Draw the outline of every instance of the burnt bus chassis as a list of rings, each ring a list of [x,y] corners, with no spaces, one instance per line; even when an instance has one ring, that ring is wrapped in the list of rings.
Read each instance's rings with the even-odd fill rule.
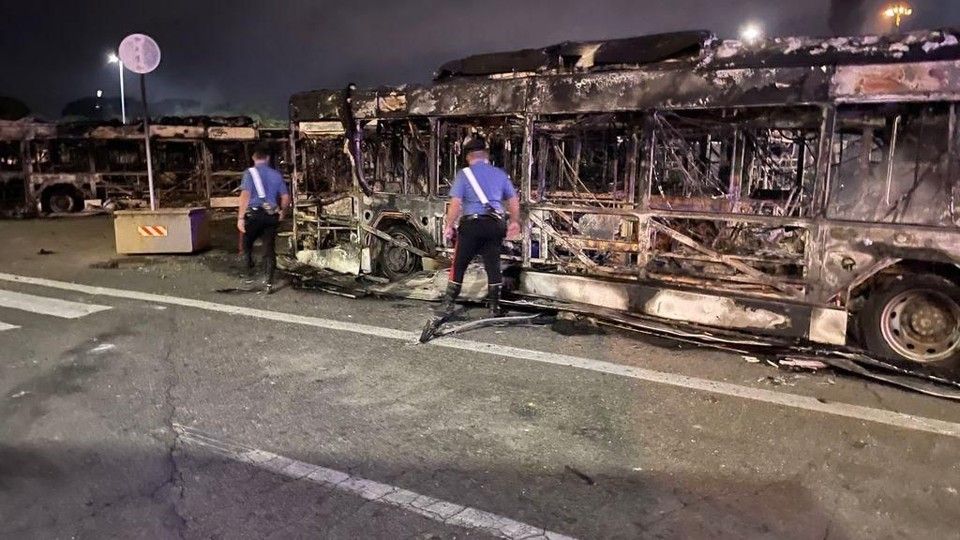
[[[356,245],[435,256],[444,252],[440,238],[446,200],[439,187],[450,179],[450,131],[463,136],[466,127],[489,134],[505,129],[520,146],[519,159],[508,168],[518,178],[523,205],[523,239],[520,247],[507,257],[521,267],[520,294],[701,324],[844,345],[849,333],[879,355],[937,364],[956,361],[957,297],[960,233],[955,201],[960,201],[960,124],[956,104],[960,99],[960,48],[953,34],[935,32],[877,53],[876,42],[848,40],[839,57],[803,55],[823,43],[781,44],[780,50],[801,47],[801,57],[770,68],[758,52],[741,50],[720,59],[717,46],[700,52],[692,64],[664,62],[652,67],[567,73],[533,73],[503,77],[453,77],[430,86],[311,92],[294,95],[290,104],[298,208],[294,234],[298,248],[347,239]],[[851,108],[937,105],[947,117],[945,161],[949,214],[900,223],[901,211],[888,220],[830,216],[834,184],[855,182],[838,176],[844,144],[841,127]],[[665,160],[684,161],[668,138],[690,146],[674,116],[706,117],[706,122],[744,114],[743,131],[758,122],[773,130],[807,131],[796,165],[797,188],[771,212],[755,201],[729,201],[745,177],[745,145],[727,150],[728,166],[718,178],[731,181],[723,201],[703,190],[672,197],[663,192]],[[585,118],[608,114],[619,130],[621,182],[604,191],[578,175],[580,144],[570,153],[543,143],[542,136],[573,128]],[[405,125],[416,139],[426,138],[426,193],[410,193],[416,178],[405,168],[395,194],[376,189],[383,168],[368,163],[375,148],[364,140],[387,125]],[[911,356],[907,348],[924,347],[923,335],[891,345],[879,339],[890,323],[864,331],[865,309],[891,316],[891,298],[934,295],[941,289],[940,305],[915,307],[911,315],[921,328],[947,323],[947,345],[942,339]],[[790,237],[792,248],[729,241],[735,236]],[[891,183],[911,183],[891,164],[886,178],[888,203]],[[680,168],[688,183],[702,182],[710,174]],[[311,173],[311,163],[342,161],[320,175]],[[555,154],[555,176],[567,176],[567,190],[546,171]],[[518,152],[513,148],[494,156],[501,166]],[[585,222],[599,223],[600,234],[583,232]],[[873,160],[868,149],[860,162]],[[895,143],[887,150],[892,164]]]

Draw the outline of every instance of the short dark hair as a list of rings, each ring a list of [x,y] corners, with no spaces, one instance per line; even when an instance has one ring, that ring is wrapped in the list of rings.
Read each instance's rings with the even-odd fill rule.
[[[257,145],[254,149],[251,157],[255,160],[267,160],[270,156],[269,148],[264,145]]]

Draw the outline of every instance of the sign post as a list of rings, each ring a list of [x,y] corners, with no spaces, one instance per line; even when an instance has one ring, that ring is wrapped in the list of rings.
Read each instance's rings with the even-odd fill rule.
[[[150,129],[146,90],[145,75],[156,69],[160,62],[161,56],[159,46],[152,38],[144,34],[132,34],[124,38],[119,47],[118,52],[121,61],[129,70],[140,75],[141,98],[143,105],[143,123],[145,143],[150,209],[155,211],[157,207],[154,187],[153,170],[150,141]]]
[[[143,124],[150,206],[150,210],[122,210],[114,213],[114,224],[117,254],[193,253],[209,246],[209,229],[207,219],[207,209],[203,207],[158,209],[154,185],[150,125],[147,97],[145,75],[156,69],[160,62],[160,49],[153,39],[143,34],[131,34],[122,41],[118,49],[118,54],[123,66],[140,76],[140,87],[143,106]]]

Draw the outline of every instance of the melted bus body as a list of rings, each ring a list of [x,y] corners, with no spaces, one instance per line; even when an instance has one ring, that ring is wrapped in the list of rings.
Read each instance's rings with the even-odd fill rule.
[[[704,31],[596,42],[566,43],[542,49],[470,57],[443,65],[431,85],[388,88],[309,91],[294,95],[289,103],[296,158],[296,248],[302,252],[347,244],[371,250],[373,261],[366,269],[396,280],[419,270],[423,254],[443,253],[442,230],[448,190],[458,168],[464,166],[460,148],[466,137],[481,133],[490,144],[493,163],[509,171],[523,202],[523,238],[503,259],[519,269],[519,294],[697,324],[796,337],[837,345],[855,341],[881,356],[934,364],[952,364],[960,360],[960,115],[960,46],[955,32],[933,31],[894,37],[780,38],[753,45],[717,40]]]

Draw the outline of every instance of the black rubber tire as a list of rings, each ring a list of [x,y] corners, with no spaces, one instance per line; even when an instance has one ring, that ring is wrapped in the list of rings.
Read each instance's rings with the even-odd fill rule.
[[[939,276],[926,274],[907,274],[900,279],[892,280],[870,292],[866,302],[858,314],[857,321],[861,343],[866,349],[878,357],[937,368],[960,369],[960,348],[956,349],[950,356],[939,360],[921,362],[898,353],[888,342],[883,334],[881,321],[885,306],[903,293],[914,290],[919,291],[930,291],[945,295],[960,305],[960,287],[948,280]]]
[[[43,211],[47,213],[75,213],[83,210],[84,202],[81,194],[75,187],[64,185],[58,185],[45,189],[41,196],[41,203]]]
[[[380,239],[377,255],[377,266],[381,274],[392,281],[400,280],[422,270],[422,261],[418,256],[392,244]],[[392,237],[402,240],[415,247],[421,247],[419,235],[414,228],[408,225],[399,224],[388,227],[384,231]]]

